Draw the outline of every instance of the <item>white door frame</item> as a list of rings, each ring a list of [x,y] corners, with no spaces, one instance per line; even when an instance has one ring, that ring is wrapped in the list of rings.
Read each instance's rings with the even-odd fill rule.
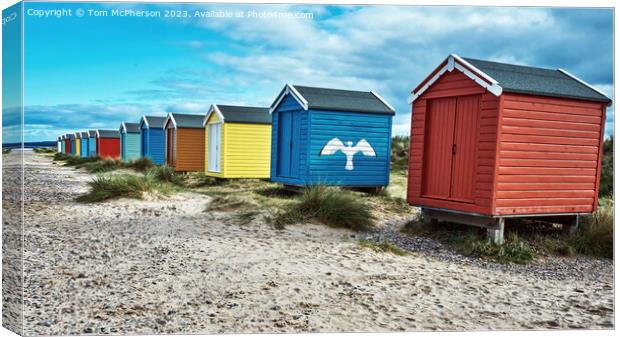
[[[208,141],[209,145],[208,154],[208,172],[221,173],[221,159],[222,151],[221,153],[222,133],[222,122],[216,122],[214,123],[209,123],[208,136],[209,137]],[[216,133],[212,131],[217,130]],[[215,135],[217,137],[215,140]]]

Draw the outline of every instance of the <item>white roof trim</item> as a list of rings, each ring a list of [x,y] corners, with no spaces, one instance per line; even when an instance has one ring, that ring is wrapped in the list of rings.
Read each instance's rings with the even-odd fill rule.
[[[167,117],[164,123],[164,129],[166,129],[167,125],[169,120],[171,120],[175,129],[177,128],[177,125],[175,119],[174,121],[173,113],[168,113]]]
[[[304,110],[308,110],[308,103],[306,99],[295,89],[293,85],[286,84],[284,88],[274,102],[270,107],[269,113],[272,114],[275,109],[288,94],[292,94],[297,101],[303,108]]]
[[[558,68],[558,70],[568,76],[577,81],[593,90],[607,98],[611,100],[605,93],[589,84],[576,76],[561,68]],[[607,105],[609,106],[613,103],[611,102]]]
[[[147,126],[145,127],[150,128],[150,126],[146,117],[148,116],[144,115],[143,115],[141,119],[141,124],[142,122]]]
[[[378,94],[374,91],[371,91],[371,93],[385,105],[391,110],[394,112],[396,112],[396,110],[384,99]]]
[[[218,106],[216,105],[218,104],[212,104],[204,119],[203,123],[203,127],[207,126],[207,122],[213,112],[214,112],[217,114],[221,121],[221,123],[223,123],[225,119]]]
[[[77,139],[81,139],[81,132],[75,132],[74,135],[75,138]]]
[[[123,122],[121,123],[120,132],[123,133],[127,133],[126,128],[125,122]]]
[[[416,92],[412,93],[409,98],[409,104],[411,104],[419,97],[447,71],[452,72],[455,68],[496,96],[500,96],[503,90],[497,81],[455,54],[450,54],[445,65]],[[466,68],[470,68],[472,71]]]
[[[96,130],[96,138],[101,138],[99,130]]]

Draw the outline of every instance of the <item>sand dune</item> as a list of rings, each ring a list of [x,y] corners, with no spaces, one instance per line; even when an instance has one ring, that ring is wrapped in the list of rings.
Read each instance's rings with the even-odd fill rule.
[[[595,280],[572,279],[554,280],[527,273],[494,270],[433,257],[422,252],[408,256],[377,253],[358,247],[356,233],[311,224],[291,226],[280,232],[259,219],[247,225],[237,225],[228,213],[204,213],[210,197],[186,192],[161,200],[121,200],[91,205],[78,204],[71,199],[75,194],[85,191],[90,175],[54,164],[47,157],[27,153],[25,259],[26,334],[137,333],[204,333],[381,331],[613,328],[613,281],[611,272]]]

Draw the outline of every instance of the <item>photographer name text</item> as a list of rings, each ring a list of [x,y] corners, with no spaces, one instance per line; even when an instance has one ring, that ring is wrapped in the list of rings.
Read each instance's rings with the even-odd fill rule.
[[[38,18],[58,18],[75,17],[79,18],[86,17],[124,17],[147,18],[177,18],[181,19],[200,18],[204,19],[209,18],[236,18],[259,19],[314,19],[313,13],[307,12],[266,11],[248,10],[231,11],[231,10],[146,10],[126,9],[84,9],[80,8],[76,9],[71,9],[62,8],[58,9],[28,9],[25,15]]]

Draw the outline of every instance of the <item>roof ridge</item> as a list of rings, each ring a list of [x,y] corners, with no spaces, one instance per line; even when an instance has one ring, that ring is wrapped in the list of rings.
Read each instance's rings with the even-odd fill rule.
[[[313,89],[327,90],[336,91],[354,92],[359,93],[372,93],[372,91],[353,90],[347,89],[332,88],[324,87],[319,87],[300,85],[296,85],[294,84],[291,86],[296,87],[306,88]]]
[[[474,58],[462,57],[464,60],[471,61],[489,63],[494,64],[505,65],[513,67],[518,67],[525,68],[542,70],[555,71],[559,71],[559,68],[555,68],[540,67],[530,66],[521,64],[502,62],[487,60],[478,59]]]
[[[256,106],[240,105],[222,104],[213,104],[219,107],[228,107],[245,108],[250,108],[263,109],[267,109],[270,107]]]

